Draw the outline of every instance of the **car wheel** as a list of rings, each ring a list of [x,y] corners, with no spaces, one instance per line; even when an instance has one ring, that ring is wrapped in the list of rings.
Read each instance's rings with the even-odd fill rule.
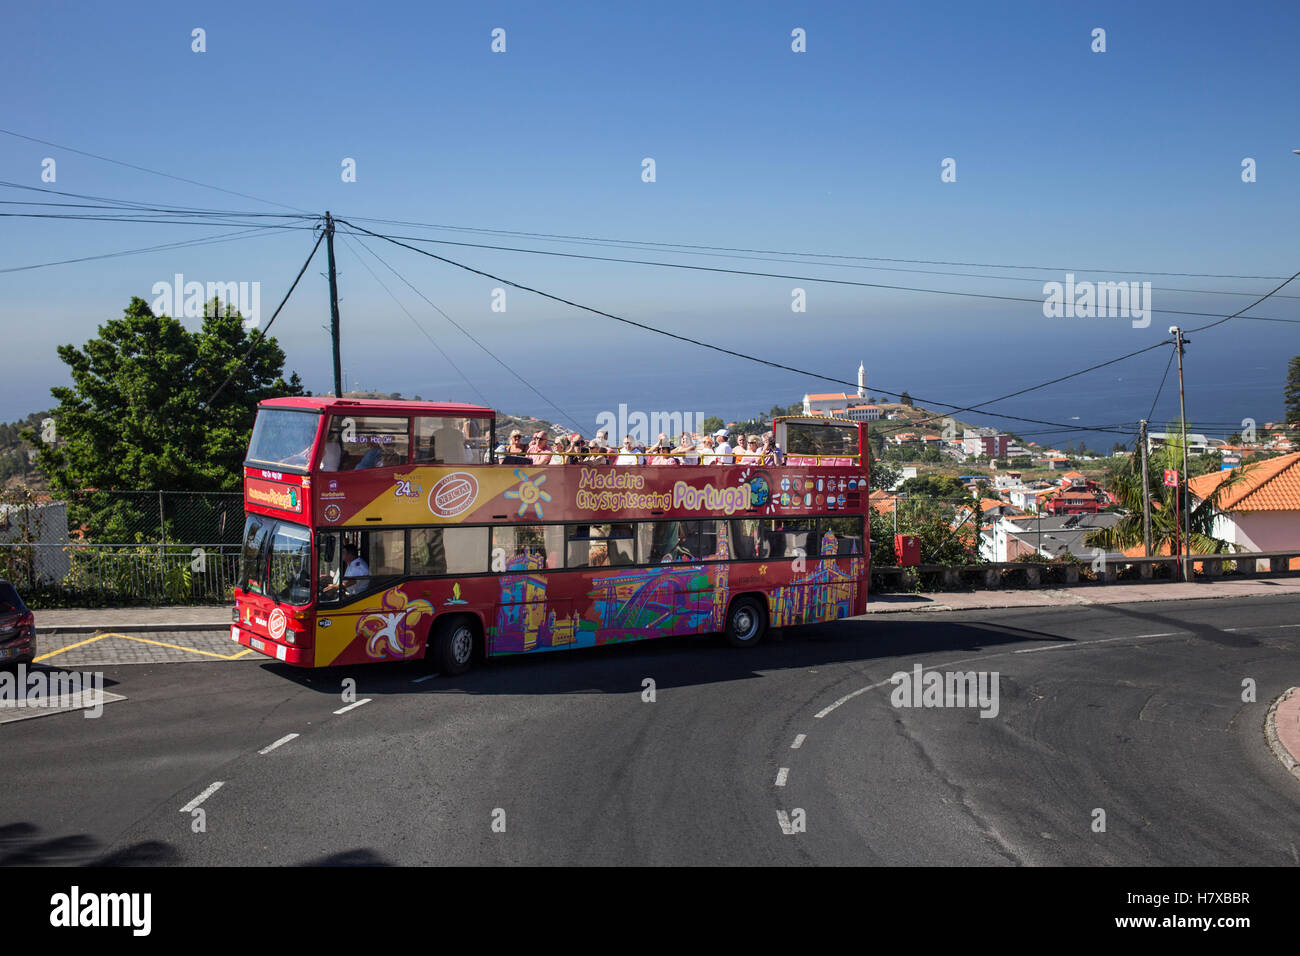
[[[748,647],[756,645],[762,640],[767,628],[767,615],[759,601],[752,597],[741,597],[732,602],[727,613],[725,635],[728,642],[734,647]]]
[[[441,673],[454,676],[466,673],[472,667],[477,638],[475,626],[471,618],[462,616],[444,618],[437,623],[430,642],[430,649],[427,656],[431,658]]]

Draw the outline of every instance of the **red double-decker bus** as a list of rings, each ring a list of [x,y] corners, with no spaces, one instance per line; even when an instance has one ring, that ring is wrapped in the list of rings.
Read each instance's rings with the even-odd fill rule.
[[[721,632],[736,646],[756,645],[768,628],[827,621],[862,613],[867,599],[869,515],[865,426],[857,422],[792,418],[773,423],[783,464],[739,457],[734,464],[616,466],[584,460],[538,466],[521,457],[502,462],[492,409],[476,405],[293,397],[261,402],[245,464],[246,525],[232,639],[288,664],[317,667],[429,657],[442,672],[462,673],[476,657],[531,653],[676,635]]]

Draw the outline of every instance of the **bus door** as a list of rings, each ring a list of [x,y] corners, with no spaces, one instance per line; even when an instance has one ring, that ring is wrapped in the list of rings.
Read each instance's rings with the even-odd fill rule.
[[[517,653],[568,646],[574,643],[577,629],[572,596],[564,593],[551,593],[554,581],[561,591],[560,576],[547,573],[562,567],[561,546],[564,530],[558,526],[524,525],[496,525],[491,530],[491,567],[500,574],[500,596],[489,654]]]

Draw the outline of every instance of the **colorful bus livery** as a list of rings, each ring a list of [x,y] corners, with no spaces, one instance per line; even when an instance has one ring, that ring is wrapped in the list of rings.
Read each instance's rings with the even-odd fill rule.
[[[263,402],[247,457],[244,555],[231,638],[278,660],[307,667],[431,657],[443,672],[461,673],[477,653],[492,656],[594,646],[661,636],[721,632],[735,645],[757,644],[767,627],[835,620],[864,611],[867,575],[867,475],[861,454],[845,456],[841,435],[833,456],[803,455],[798,465],[609,466],[584,463],[545,466],[496,464],[493,412],[478,406],[407,402],[363,402],[312,398]],[[828,426],[852,429],[854,451],[863,445],[857,422]]]

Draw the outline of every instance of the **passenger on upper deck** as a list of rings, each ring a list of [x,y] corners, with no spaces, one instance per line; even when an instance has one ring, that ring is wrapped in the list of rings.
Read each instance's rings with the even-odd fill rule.
[[[552,465],[561,465],[566,463],[570,446],[570,439],[562,435],[556,442],[554,448],[554,453],[550,458],[548,463]]]
[[[550,447],[548,437],[545,431],[539,431],[534,437],[533,441],[528,448],[527,453],[534,465],[542,465],[549,464],[553,455],[553,451]]]
[[[636,453],[635,440],[631,435],[624,437],[622,447],[618,456],[614,463],[616,465],[637,465],[641,463],[639,457]]]
[[[734,463],[734,457],[732,453],[732,447],[728,441],[728,431],[724,428],[713,433],[716,440],[715,449],[716,453],[715,463],[729,465]]]
[[[696,450],[697,446],[692,436],[686,433],[682,434],[678,447],[674,451],[680,454],[679,463],[683,465],[698,465],[700,460]]]
[[[658,442],[650,451],[651,455],[650,462],[651,465],[681,465],[679,458],[675,457],[666,436],[661,436]]]

